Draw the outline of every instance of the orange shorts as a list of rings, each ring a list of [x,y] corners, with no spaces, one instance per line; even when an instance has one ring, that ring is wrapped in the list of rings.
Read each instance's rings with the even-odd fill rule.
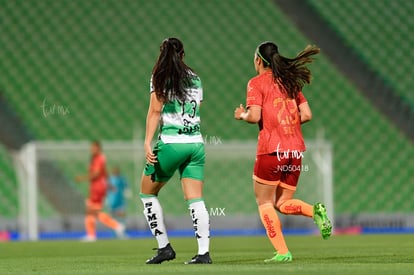
[[[284,188],[292,190],[296,190],[297,185],[302,167],[302,157],[290,154],[286,155],[282,153],[271,153],[273,154],[261,155],[257,155],[254,168],[253,180],[263,184],[271,185],[280,186]]]

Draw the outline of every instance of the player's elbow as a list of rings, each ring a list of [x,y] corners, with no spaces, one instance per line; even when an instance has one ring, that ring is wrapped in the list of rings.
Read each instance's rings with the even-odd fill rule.
[[[300,106],[300,115],[301,123],[304,123],[310,121],[312,118],[312,114],[311,110],[307,104],[305,104]]]
[[[261,118],[261,116],[253,113],[251,113],[246,120],[248,123],[255,124],[259,122]]]
[[[254,124],[258,123],[260,120],[260,118],[255,118],[257,117],[253,118],[249,121],[247,122]]]
[[[307,113],[301,114],[301,123],[309,122],[312,118],[312,113],[308,112],[310,113]]]
[[[261,111],[262,110],[253,108],[248,111],[247,122],[254,124],[259,122],[261,119]]]
[[[309,103],[304,103],[300,105],[299,106],[299,110],[301,123],[304,123],[310,121],[312,118],[312,112],[308,104]]]
[[[155,109],[156,108],[152,108],[150,109],[149,109],[148,113],[148,117],[154,117],[156,118],[160,116],[161,114],[161,110]]]

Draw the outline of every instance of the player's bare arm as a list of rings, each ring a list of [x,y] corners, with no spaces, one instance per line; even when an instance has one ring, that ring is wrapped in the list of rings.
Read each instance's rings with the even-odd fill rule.
[[[86,174],[84,175],[78,175],[75,177],[75,181],[78,183],[79,183],[83,182],[88,181],[89,177],[90,176]]]
[[[146,121],[146,132],[144,144],[144,147],[146,159],[149,163],[156,163],[157,161],[156,157],[153,153],[151,146],[152,139],[158,127],[159,122],[163,105],[163,104],[157,97],[155,92],[151,93],[149,108]]]
[[[243,120],[249,123],[254,124],[258,123],[260,121],[261,117],[261,107],[257,106],[251,106],[246,109],[248,110],[246,110],[241,103],[240,106],[236,108],[234,114],[234,118],[238,120]]]
[[[94,180],[99,177],[100,173],[100,171],[98,170],[94,171],[91,172],[91,173],[83,175],[79,175],[75,177],[75,181],[79,183],[87,181],[91,181]]]
[[[299,105],[299,110],[301,122],[301,124],[305,123],[311,120],[312,118],[312,113],[309,104],[306,102]]]
[[[91,182],[92,181],[98,178],[102,173],[102,168],[95,170],[90,172],[88,178]]]

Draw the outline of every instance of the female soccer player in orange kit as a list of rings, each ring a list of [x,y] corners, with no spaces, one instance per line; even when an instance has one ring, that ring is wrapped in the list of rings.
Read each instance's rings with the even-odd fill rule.
[[[87,234],[83,240],[83,241],[90,242],[96,241],[96,218],[105,225],[113,229],[119,238],[125,238],[125,227],[107,214],[102,211],[108,185],[107,180],[106,159],[102,151],[101,145],[99,141],[92,141],[90,149],[91,153],[91,160],[88,175],[79,176],[75,179],[79,182],[88,180],[90,181],[89,196],[86,202],[86,207],[85,228]]]
[[[320,230],[322,236],[325,240],[331,235],[332,225],[326,214],[326,209],[323,204],[317,203],[313,206],[297,199],[293,199],[300,173],[302,153],[306,150],[301,130],[301,124],[310,120],[312,115],[306,99],[301,91],[305,83],[310,83],[311,77],[311,71],[304,65],[313,61],[312,56],[320,52],[319,48],[312,46],[308,46],[294,58],[286,58],[279,54],[278,47],[272,42],[263,42],[257,47],[254,57],[254,66],[258,75],[249,81],[247,89],[246,110],[241,104],[234,112],[235,119],[243,120],[249,123],[258,123],[259,127],[258,143],[253,176],[255,194],[260,216],[269,238],[276,251],[274,257],[264,262],[281,262],[292,261],[292,256],[288,249],[283,236],[281,224],[275,209],[286,215],[301,215],[313,218]]]

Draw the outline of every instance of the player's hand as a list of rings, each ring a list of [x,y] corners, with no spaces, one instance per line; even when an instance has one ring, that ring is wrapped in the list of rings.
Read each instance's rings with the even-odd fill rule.
[[[235,109],[234,114],[234,118],[238,120],[241,120],[241,114],[244,113],[245,113],[245,107],[244,109],[243,104],[239,104],[241,105]]]
[[[83,181],[83,177],[79,175],[75,177],[75,182],[80,183]]]
[[[154,155],[150,144],[145,144],[144,146],[146,161],[151,164],[157,163],[157,159],[156,155]]]

